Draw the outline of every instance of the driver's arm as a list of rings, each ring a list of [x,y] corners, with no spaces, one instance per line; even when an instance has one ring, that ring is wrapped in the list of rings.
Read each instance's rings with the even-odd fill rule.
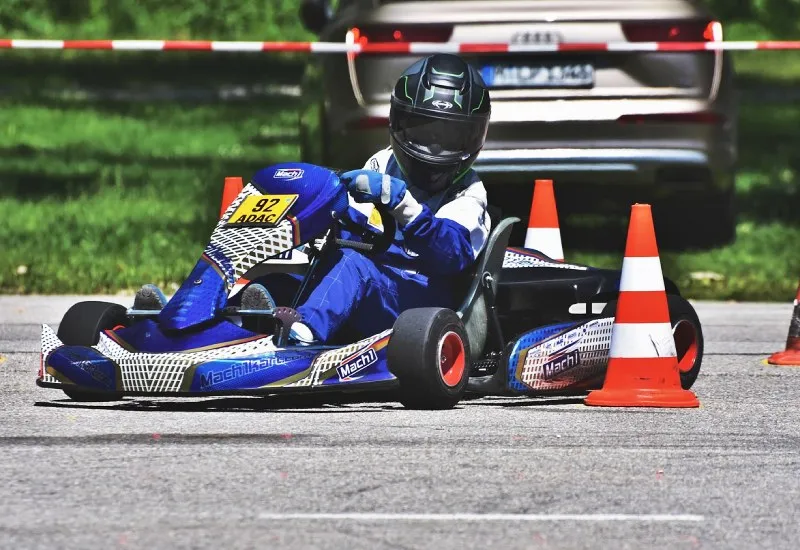
[[[409,249],[416,253],[428,272],[446,275],[459,273],[471,265],[485,245],[490,228],[490,219],[487,212],[487,195],[483,184],[473,176],[475,181],[458,194],[456,198],[434,213],[425,205],[418,203],[408,192],[393,212]]]
[[[434,214],[427,205],[419,203],[407,189],[405,182],[397,178],[372,170],[361,169],[343,173],[341,178],[355,202],[363,204],[382,204],[397,221],[408,249],[418,255],[418,261],[426,272],[444,275],[452,275],[462,271],[473,263],[485,244],[490,227],[485,188],[473,171],[467,175],[469,183],[455,197]]]

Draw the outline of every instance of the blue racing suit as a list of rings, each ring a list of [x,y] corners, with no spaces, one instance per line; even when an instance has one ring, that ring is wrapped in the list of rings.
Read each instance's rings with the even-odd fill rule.
[[[433,306],[455,308],[460,297],[452,295],[452,278],[472,265],[485,244],[490,230],[486,191],[477,174],[471,169],[455,184],[433,196],[407,181],[407,194],[392,212],[398,226],[392,246],[383,255],[369,258],[352,249],[341,249],[319,267],[324,276],[316,276],[305,301],[297,308],[305,323],[320,341],[327,341],[346,325],[363,337],[374,334],[391,327],[401,312],[411,308]],[[364,169],[383,173],[400,179],[404,177],[391,151],[388,147],[378,152],[367,161]],[[380,227],[379,216],[372,203],[356,203],[351,196],[348,217],[357,224]]]

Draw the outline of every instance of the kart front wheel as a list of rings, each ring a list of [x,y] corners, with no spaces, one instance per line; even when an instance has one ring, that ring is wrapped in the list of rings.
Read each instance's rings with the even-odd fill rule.
[[[452,408],[463,398],[470,370],[469,345],[462,321],[452,310],[441,308],[419,308],[405,311],[396,320],[387,350],[388,368],[398,379],[400,386],[399,400],[407,409],[435,410]]]
[[[65,345],[84,346],[92,346],[98,343],[100,332],[127,324],[127,309],[119,304],[99,301],[85,301],[74,304],[65,314],[59,326],[57,334],[60,341]],[[77,389],[63,389],[64,393],[74,401],[89,402],[116,401],[121,399],[122,394],[118,392],[98,392],[84,391]]]
[[[692,305],[681,296],[673,294],[667,295],[670,318],[677,355],[682,388],[687,390],[692,387],[699,373],[702,361],[704,349],[704,340],[700,321]],[[610,301],[604,307],[602,315],[615,315],[617,301]]]

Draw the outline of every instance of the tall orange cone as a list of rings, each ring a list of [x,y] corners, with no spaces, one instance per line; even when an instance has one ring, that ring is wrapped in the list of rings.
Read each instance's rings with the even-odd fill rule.
[[[634,204],[632,208],[620,283],[620,290],[615,319],[612,329],[608,368],[603,388],[590,393],[585,401],[586,405],[624,407],[699,407],[699,401],[693,392],[682,389],[675,345],[673,337],[666,294],[654,229],[650,204]]]
[[[534,190],[527,232],[524,247],[537,250],[555,260],[563,261],[564,257],[552,180],[536,180]]]
[[[800,285],[798,285],[797,293],[794,302],[794,306],[792,318],[790,324],[785,351],[773,353],[767,360],[769,364],[783,366],[800,366]]]
[[[222,218],[222,217],[227,209],[243,189],[243,179],[240,177],[226,177],[224,183],[219,217]]]

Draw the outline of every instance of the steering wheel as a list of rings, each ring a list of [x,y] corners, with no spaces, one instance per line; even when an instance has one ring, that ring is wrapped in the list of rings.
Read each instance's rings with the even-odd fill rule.
[[[358,235],[361,240],[357,241],[342,239],[337,236],[334,242],[340,247],[358,250],[369,255],[379,255],[387,251],[393,243],[397,227],[396,221],[386,206],[381,204],[374,204],[375,208],[380,215],[382,228],[382,232],[378,233],[369,230],[368,226],[363,226],[344,219],[339,220],[340,226]]]

